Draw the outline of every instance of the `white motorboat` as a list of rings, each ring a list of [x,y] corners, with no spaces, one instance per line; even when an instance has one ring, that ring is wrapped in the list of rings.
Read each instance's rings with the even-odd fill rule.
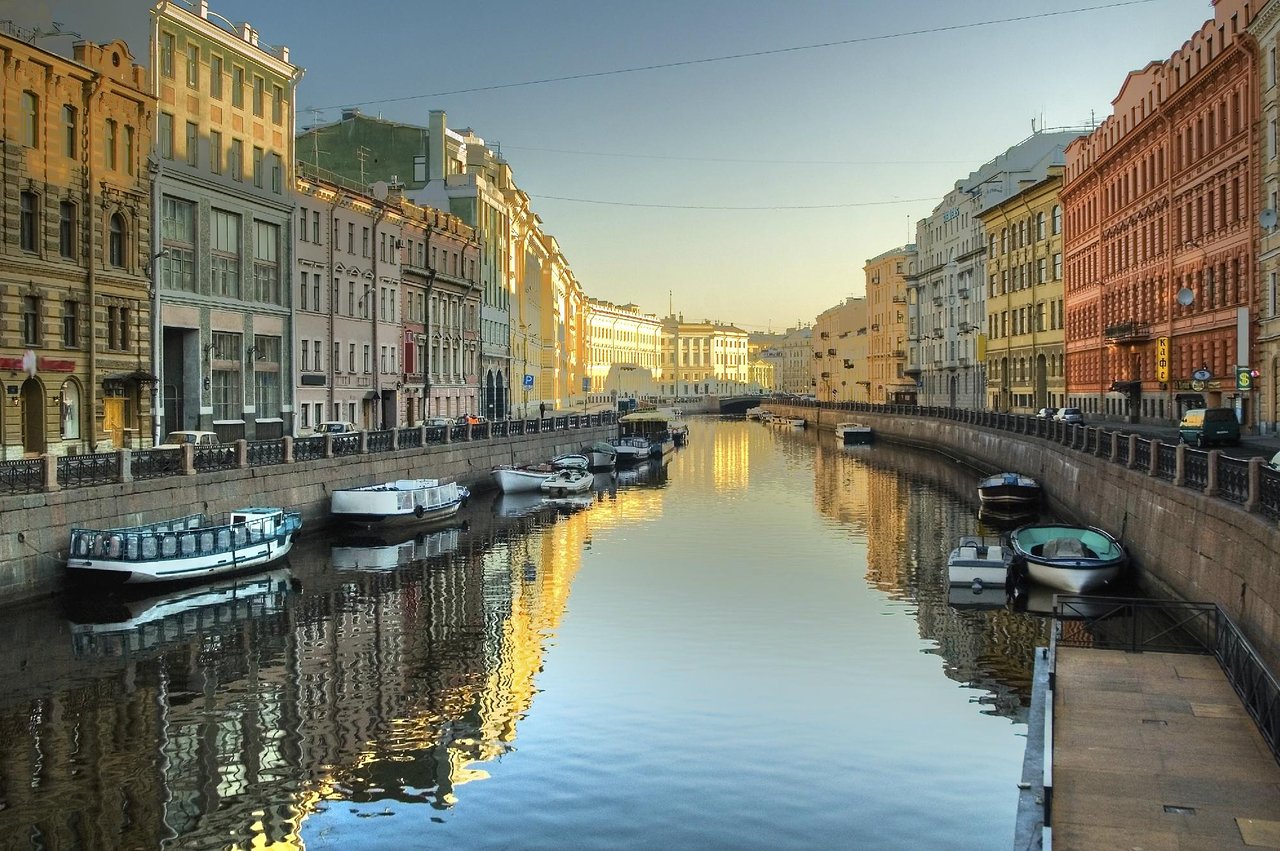
[[[559,455],[552,459],[551,466],[557,470],[566,469],[589,470],[591,465],[589,456],[585,452],[581,453],[571,453]]]
[[[248,507],[234,510],[221,517],[212,518],[197,514],[151,524],[104,530],[72,528],[67,565],[68,575],[77,580],[132,584],[200,580],[232,573],[267,564],[287,554],[302,523],[299,512],[270,507]]]
[[[331,497],[331,516],[336,520],[369,527],[400,522],[426,524],[444,521],[454,516],[469,497],[469,491],[454,482],[441,482],[435,479],[406,479],[375,485],[333,490]]]
[[[771,421],[776,425],[786,427],[802,429],[806,427],[806,420],[801,417],[776,417]]]
[[[1013,552],[1001,546],[1000,539],[972,536],[963,536],[948,557],[948,576],[950,585],[966,585],[978,587],[1004,587],[1010,580],[1010,569],[1013,559]]]
[[[586,447],[582,451],[588,458],[590,470],[610,470],[615,468],[618,454],[618,449],[606,441],[599,441]]]
[[[536,465],[501,465],[492,469],[491,474],[500,492],[506,494],[532,492],[539,491],[542,483],[558,471],[549,464],[538,464]]]
[[[984,505],[1012,507],[1034,506],[1039,504],[1041,497],[1041,488],[1038,482],[1029,476],[1014,472],[1001,472],[984,479],[977,485],[980,501]]]
[[[1104,586],[1118,577],[1128,561],[1127,552],[1115,538],[1101,529],[1054,524],[1022,526],[1012,532],[1010,538],[1016,560],[1024,564],[1028,575],[1035,582],[1067,592],[1079,594]]]
[[[573,494],[584,493],[592,489],[595,480],[594,475],[586,471],[572,468],[566,468],[558,471],[540,485],[541,492],[554,496],[563,496]]]
[[[607,442],[616,449],[616,465],[621,466],[631,466],[647,460],[650,456],[651,442],[646,438],[634,436],[613,438]]]
[[[835,431],[837,439],[844,445],[861,445],[873,443],[873,431],[870,426],[856,422],[841,422],[836,425]]]

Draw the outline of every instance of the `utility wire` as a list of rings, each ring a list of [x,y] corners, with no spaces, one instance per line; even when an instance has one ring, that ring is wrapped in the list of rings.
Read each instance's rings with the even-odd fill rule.
[[[923,35],[958,31],[1010,23],[1022,22],[1152,3],[1158,0],[1121,0],[1112,3],[1005,18],[980,21],[834,41],[654,64],[466,88],[461,89],[334,105],[316,108],[325,110],[354,106],[367,106],[546,84],[737,60],[858,44]]]
[[[552,148],[533,147],[503,144],[502,150],[512,150],[557,153],[578,156],[589,156],[691,162],[705,162],[739,164],[812,165],[852,165],[857,166],[963,164],[979,161],[979,157],[951,160],[908,160],[904,161],[884,160],[868,161],[852,160],[791,160],[740,158],[688,157],[666,155],[580,151]]]

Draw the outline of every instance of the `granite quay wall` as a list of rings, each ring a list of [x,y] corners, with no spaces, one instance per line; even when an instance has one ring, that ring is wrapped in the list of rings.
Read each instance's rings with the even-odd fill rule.
[[[453,479],[477,492],[493,488],[489,473],[494,465],[539,462],[616,435],[616,419],[612,414],[442,429],[416,429],[238,444],[206,449],[120,451],[59,464],[62,459],[40,458],[44,489],[0,497],[0,606],[58,591],[62,585],[66,549],[72,527],[115,528],[198,512],[216,514],[247,505],[282,506],[303,512],[303,535],[327,524],[329,493],[335,489],[406,478]],[[84,476],[110,480],[80,483],[80,467]],[[62,487],[69,473],[78,486]],[[134,478],[135,471],[149,478]]]
[[[768,409],[802,418],[822,429],[833,429],[837,422],[855,420],[871,425],[878,437],[949,454],[988,472],[1016,470],[1039,480],[1052,513],[1078,523],[1100,527],[1116,535],[1128,549],[1139,585],[1154,595],[1220,605],[1275,670],[1280,662],[1280,474],[1256,458],[1246,461],[1124,433],[992,412],[854,404],[831,406],[767,404]]]

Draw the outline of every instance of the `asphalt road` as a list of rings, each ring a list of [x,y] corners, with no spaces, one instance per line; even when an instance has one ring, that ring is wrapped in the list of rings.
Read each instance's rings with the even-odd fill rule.
[[[1229,446],[1217,447],[1228,457],[1245,459],[1259,456],[1269,460],[1280,451],[1280,435],[1242,435],[1240,446]],[[1086,425],[1094,426],[1122,433],[1136,433],[1145,438],[1158,438],[1163,442],[1178,443],[1178,429],[1174,426],[1137,423],[1101,422],[1090,422],[1086,419]]]

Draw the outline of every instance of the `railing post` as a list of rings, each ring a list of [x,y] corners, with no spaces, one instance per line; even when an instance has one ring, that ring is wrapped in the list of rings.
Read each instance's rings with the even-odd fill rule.
[[[1261,492],[1261,479],[1262,457],[1251,457],[1248,462],[1247,478],[1248,482],[1248,496],[1244,505],[1245,510],[1252,512],[1257,511],[1260,504]]]
[[[183,443],[181,447],[182,455],[182,469],[183,475],[194,476],[196,473],[194,462],[194,445],[189,443]]]
[[[1185,444],[1180,443],[1175,446],[1175,470],[1173,482],[1175,487],[1182,487],[1185,483],[1186,452],[1187,448]]]
[[[420,432],[419,443],[420,447],[427,447],[427,427],[424,421],[419,427]]]
[[[1148,475],[1152,477],[1156,477],[1158,473],[1160,455],[1161,441],[1154,437],[1150,442],[1150,453]]]
[[[359,448],[358,450],[360,454],[368,454],[369,450],[368,445],[368,439],[369,433],[367,429],[362,429],[359,433]]]
[[[55,492],[61,489],[57,479],[57,456],[49,454],[43,454],[41,457],[42,465],[43,491],[48,492]]]
[[[130,449],[124,448],[118,450],[118,482],[124,483],[133,481],[131,463],[132,453]]]
[[[1132,433],[1127,436],[1128,444],[1128,453],[1127,468],[1132,469],[1136,466],[1136,452],[1138,437],[1137,433]]]
[[[443,426],[443,444],[451,444],[452,440],[452,425]]]
[[[391,443],[391,450],[395,451],[399,449],[400,428],[394,426],[391,430],[392,434]]]
[[[1218,492],[1218,460],[1221,454],[1220,450],[1214,449],[1208,452],[1207,459],[1207,483],[1204,491],[1205,495],[1212,497],[1216,497]]]
[[[235,441],[235,448],[237,459],[237,467],[241,469],[246,469],[249,465],[247,447],[248,443],[247,439],[242,438]]]
[[[294,437],[285,435],[282,439],[282,455],[283,463],[294,463]]]
[[[324,436],[324,446],[323,457],[329,459],[334,457],[334,446],[332,433],[326,432]]]
[[[1121,435],[1116,432],[1111,432],[1112,436],[1110,454],[1108,459],[1110,463],[1118,463],[1119,450],[1118,449]]]

